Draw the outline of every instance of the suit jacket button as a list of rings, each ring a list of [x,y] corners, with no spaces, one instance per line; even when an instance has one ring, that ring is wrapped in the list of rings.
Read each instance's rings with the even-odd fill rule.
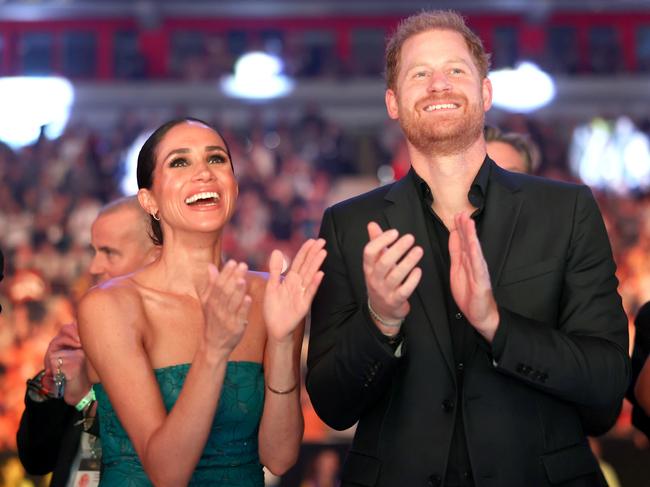
[[[441,484],[441,477],[438,475],[431,475],[428,480],[428,485],[431,487],[439,487]]]

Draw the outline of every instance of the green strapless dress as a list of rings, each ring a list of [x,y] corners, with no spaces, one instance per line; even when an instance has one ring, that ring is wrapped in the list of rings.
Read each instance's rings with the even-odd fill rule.
[[[258,430],[264,402],[264,378],[261,364],[253,362],[228,362],[226,374],[218,407],[205,448],[189,484],[191,486],[250,487],[264,487],[264,477],[258,454]],[[140,461],[101,384],[96,384],[94,388],[97,397],[102,449],[102,469],[100,487],[139,487],[152,485],[145,473]],[[181,364],[154,370],[159,385],[167,412],[174,406],[191,364]]]

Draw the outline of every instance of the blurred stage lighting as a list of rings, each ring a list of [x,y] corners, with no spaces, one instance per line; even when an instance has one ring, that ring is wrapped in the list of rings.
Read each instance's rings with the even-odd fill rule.
[[[120,182],[120,189],[124,195],[133,195],[138,192],[137,175],[137,161],[140,150],[153,131],[145,131],[139,135],[125,151],[123,155],[123,168],[124,168]]]
[[[554,99],[556,90],[553,78],[534,64],[526,61],[521,63],[514,69],[509,68],[490,72],[489,77],[493,86],[493,105],[506,111],[524,113],[531,112],[545,106]]]
[[[610,190],[623,195],[633,192],[650,190],[650,139],[628,117],[622,116],[612,120],[597,117],[585,124],[576,127],[573,132],[569,154],[570,166],[573,173],[589,186]]]
[[[225,94],[231,97],[253,100],[266,100],[285,96],[292,91],[294,84],[293,80],[281,74],[283,66],[282,62],[278,57],[262,52],[250,52],[241,56],[236,62],[234,68],[235,74],[224,77],[221,82],[221,87]]]
[[[67,124],[74,99],[74,89],[72,85],[67,79],[56,77],[5,77],[0,79],[0,139],[16,150],[37,141],[42,126],[46,137],[53,140],[62,134]]]

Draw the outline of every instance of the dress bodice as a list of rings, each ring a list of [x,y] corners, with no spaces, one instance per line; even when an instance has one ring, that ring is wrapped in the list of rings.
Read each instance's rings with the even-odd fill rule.
[[[191,486],[215,485],[233,487],[259,487],[264,485],[263,473],[258,454],[258,430],[264,402],[264,378],[261,364],[253,362],[228,362],[217,411],[203,453],[190,482]],[[94,388],[97,397],[102,447],[102,462],[103,466],[100,485],[104,487],[125,486],[139,487],[152,485],[145,474],[139,459],[101,384],[96,384]],[[166,410],[170,411],[177,400],[191,364],[180,364],[153,370],[159,385]]]

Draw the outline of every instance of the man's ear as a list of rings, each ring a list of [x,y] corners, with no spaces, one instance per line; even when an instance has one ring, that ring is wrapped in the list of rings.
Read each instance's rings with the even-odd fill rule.
[[[395,120],[399,119],[398,102],[396,93],[390,88],[385,91],[385,102],[388,114],[391,119]]]
[[[483,79],[482,86],[482,94],[484,111],[487,112],[491,108],[492,104],[492,96],[493,92],[492,85],[490,79],[487,77]]]

